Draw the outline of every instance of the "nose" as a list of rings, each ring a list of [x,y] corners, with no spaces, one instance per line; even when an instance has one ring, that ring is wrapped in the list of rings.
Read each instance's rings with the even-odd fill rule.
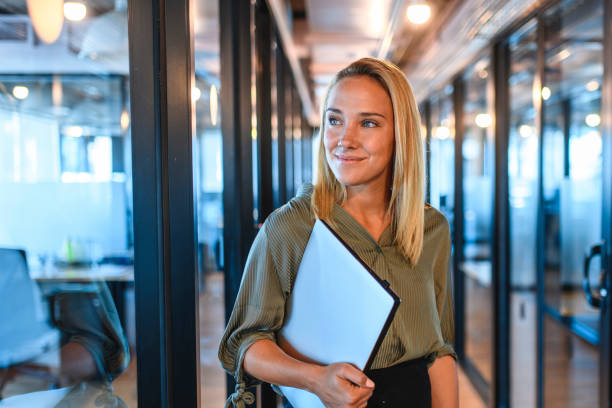
[[[341,146],[345,148],[351,148],[355,147],[356,143],[356,126],[350,122],[345,126],[343,127],[338,140],[338,146]]]

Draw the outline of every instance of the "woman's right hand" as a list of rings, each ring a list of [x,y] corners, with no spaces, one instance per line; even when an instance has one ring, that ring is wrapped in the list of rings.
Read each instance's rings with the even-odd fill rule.
[[[321,366],[321,370],[313,390],[312,390],[321,400],[327,408],[361,408],[366,406],[368,400],[372,395],[374,388],[374,383],[362,372],[351,364],[345,363],[336,363],[326,366]]]

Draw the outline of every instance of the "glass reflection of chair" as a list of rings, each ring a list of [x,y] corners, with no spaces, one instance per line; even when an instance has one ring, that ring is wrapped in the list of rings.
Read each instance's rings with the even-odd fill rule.
[[[50,388],[72,385],[87,381],[109,384],[125,370],[129,361],[129,347],[119,320],[118,314],[106,284],[102,282],[82,284],[55,284],[45,288],[44,294],[49,302],[49,310],[45,307],[38,286],[30,279],[24,250],[0,249],[0,295],[4,301],[0,311],[0,319],[3,323],[0,330],[0,389],[19,374],[42,376],[49,384]],[[43,365],[31,365],[31,361],[49,351],[56,349],[60,346],[60,368],[54,371]],[[89,387],[97,392],[111,388]]]
[[[36,364],[35,359],[59,344],[59,332],[48,323],[48,317],[37,286],[30,278],[28,273],[25,250],[0,248],[0,298],[2,302],[0,309],[0,374],[0,400],[2,391],[6,383],[20,373],[25,373],[45,379],[55,386],[58,380],[46,367]]]

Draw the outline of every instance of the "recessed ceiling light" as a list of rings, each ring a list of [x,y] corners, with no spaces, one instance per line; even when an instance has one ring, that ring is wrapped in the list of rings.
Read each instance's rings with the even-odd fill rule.
[[[64,14],[65,18],[71,21],[80,21],[84,19],[87,13],[87,9],[85,4],[81,2],[77,1],[69,1],[64,4]]]
[[[428,21],[431,15],[431,7],[427,3],[423,2],[417,2],[408,6],[406,14],[408,19],[411,23],[419,25],[424,23]]]
[[[18,85],[13,88],[12,92],[14,97],[18,99],[23,100],[27,98],[29,94],[29,90],[26,86],[22,86]]]

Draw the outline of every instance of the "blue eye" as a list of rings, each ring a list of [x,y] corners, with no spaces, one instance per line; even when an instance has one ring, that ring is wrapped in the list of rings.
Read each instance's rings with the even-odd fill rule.
[[[328,119],[328,123],[331,125],[336,125],[340,124],[340,120],[337,120],[339,119],[333,117],[329,117]]]
[[[363,126],[369,128],[378,126],[379,125],[375,122],[370,120],[364,120],[362,123]]]

